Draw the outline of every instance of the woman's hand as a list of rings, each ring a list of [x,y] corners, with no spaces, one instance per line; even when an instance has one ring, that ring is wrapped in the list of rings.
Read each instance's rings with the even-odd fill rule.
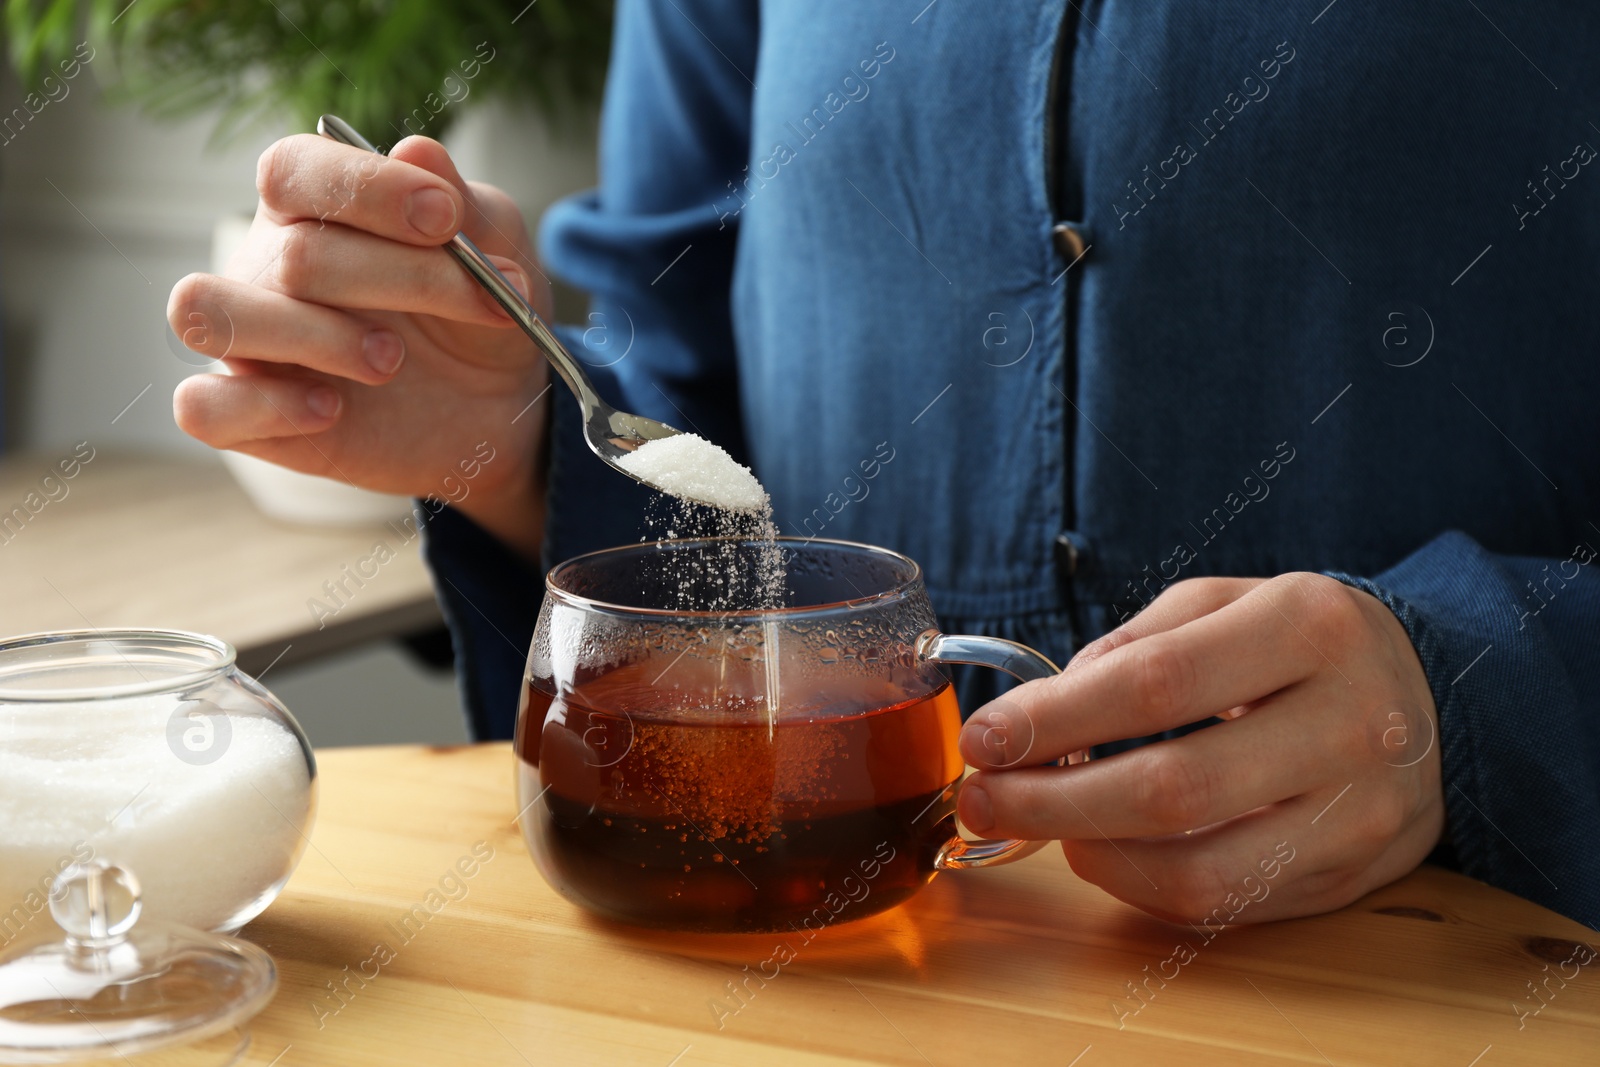
[[[1444,822],[1436,712],[1426,677],[1402,625],[1380,601],[1327,577],[1299,572],[1270,579],[1194,579],[1175,584],[1124,626],[1087,646],[1059,676],[1022,685],[974,714],[961,732],[961,753],[980,772],[967,779],[959,798],[959,814],[970,830],[985,836],[1060,840],[1075,872],[1124,901],[1173,922],[1251,922],[1316,913],[1339,907],[1413,870],[1439,841]],[[1066,768],[1038,765],[1097,744],[1156,733],[1221,715],[1225,721],[1182,737]]]
[[[284,466],[380,491],[447,499],[517,549],[534,554],[542,526],[544,404],[535,403],[549,382],[545,363],[529,341],[441,246],[463,229],[545,316],[549,310],[549,285],[535,264],[522,214],[503,191],[462,180],[442,146],[427,138],[409,137],[384,158],[310,134],[276,141],[260,158],[257,180],[261,201],[248,238],[223,275],[190,274],[174,287],[167,307],[170,324],[189,349],[223,361],[231,373],[197,375],[182,382],[174,395],[174,415],[181,429],[213,447],[248,453]]]

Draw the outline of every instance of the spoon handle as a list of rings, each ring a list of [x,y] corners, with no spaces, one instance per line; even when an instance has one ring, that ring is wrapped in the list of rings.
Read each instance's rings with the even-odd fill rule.
[[[578,362],[522,296],[464,232],[458,232],[445,247],[469,273],[513,319],[541,351],[579,400],[584,411],[610,413],[610,406],[601,401]],[[325,114],[318,121],[319,134],[346,145],[379,154],[379,150],[339,116]]]

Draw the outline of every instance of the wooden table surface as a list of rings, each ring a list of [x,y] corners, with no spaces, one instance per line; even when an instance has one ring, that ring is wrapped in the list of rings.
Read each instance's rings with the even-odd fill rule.
[[[46,487],[59,499],[49,500],[40,484],[61,457],[23,456],[0,460],[0,520],[34,493],[36,513],[0,529],[0,636],[67,628],[134,626],[184,629],[217,635],[237,647],[242,669],[257,675],[274,662],[287,666],[380,637],[402,635],[436,624],[441,618],[414,534],[387,525],[329,528],[284,525],[260,514],[221,464],[99,452],[72,479]],[[383,565],[363,564],[381,540],[395,556]],[[345,567],[377,572],[359,587],[343,573]],[[315,598],[337,612],[319,617],[307,603]],[[336,600],[322,586],[329,581],[345,584]]]
[[[1261,926],[1229,926],[1211,941],[1133,910],[1074,877],[1056,848],[1003,868],[941,875],[912,902],[875,918],[828,928],[731,1013],[728,986],[767,961],[783,935],[677,935],[633,929],[595,919],[555,895],[538,876],[516,829],[510,748],[488,747],[351,749],[321,752],[321,809],[306,857],[281,899],[243,932],[278,959],[282,988],[254,1027],[251,1065],[550,1065],[983,1064],[1112,1065],[1400,1064],[1451,1067],[1595,1063],[1600,1052],[1600,963],[1561,965],[1600,938],[1573,921],[1458,875],[1427,868],[1333,915]],[[1149,991],[1136,1015],[1130,992],[1186,942],[1195,955]],[[398,924],[415,907],[425,918],[402,930]],[[451,877],[464,858],[472,878]]]

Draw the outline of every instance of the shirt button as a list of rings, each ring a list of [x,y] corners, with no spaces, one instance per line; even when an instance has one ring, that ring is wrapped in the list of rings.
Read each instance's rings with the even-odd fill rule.
[[[1070,264],[1076,263],[1091,246],[1085,240],[1083,229],[1080,225],[1062,222],[1055,225],[1052,230],[1053,243],[1057,252]]]
[[[1059,575],[1064,578],[1071,578],[1075,575],[1079,565],[1080,553],[1076,538],[1071,533],[1063,532],[1056,537],[1054,545],[1056,563]]]

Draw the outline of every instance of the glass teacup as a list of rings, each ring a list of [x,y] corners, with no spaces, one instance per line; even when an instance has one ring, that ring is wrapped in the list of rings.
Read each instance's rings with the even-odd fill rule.
[[[956,746],[961,714],[941,663],[983,664],[1029,680],[1058,670],[1045,656],[1007,640],[940,635],[916,562],[885,549],[838,541],[779,539],[776,549],[755,541],[704,539],[640,544],[584,555],[552,569],[529,657],[517,731],[520,822],[531,853],[547,882],[574,903],[612,919],[659,928],[727,932],[817,928],[881,912],[909,898],[941,871],[1006,863],[1037,850],[1043,842],[963,840],[955,828],[955,790],[964,769]],[[782,559],[783,606],[745,611],[692,611],[681,606],[723,599],[775,553]]]

